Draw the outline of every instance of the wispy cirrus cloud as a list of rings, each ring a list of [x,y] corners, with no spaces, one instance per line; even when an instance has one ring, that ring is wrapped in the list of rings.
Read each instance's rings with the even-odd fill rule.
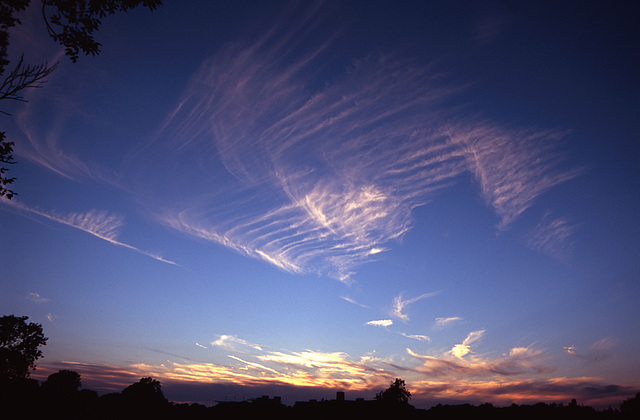
[[[527,246],[548,256],[559,261],[566,261],[572,256],[573,244],[570,237],[576,232],[576,226],[571,224],[565,217],[552,217],[551,212],[546,212],[538,224],[531,229],[524,237],[524,241]]]
[[[117,240],[118,234],[124,223],[124,217],[102,210],[90,210],[86,212],[79,213],[75,212],[64,214],[52,211],[46,211],[26,205],[16,199],[9,200],[0,198],[0,202],[19,212],[44,218],[82,231],[116,246],[122,247],[162,262],[177,266],[178,264],[151,252],[145,251],[131,245],[121,242]]]
[[[555,130],[511,129],[490,123],[474,122],[466,122],[449,126],[450,138],[464,150],[469,168],[478,182],[486,202],[493,207],[500,219],[498,227],[503,230],[516,220],[522,213],[532,206],[541,195],[556,185],[574,178],[583,173],[585,168],[567,168],[563,163],[563,156],[558,149],[562,140],[569,132]]]
[[[449,326],[450,325],[462,320],[463,318],[455,316],[453,317],[439,317],[435,319],[434,327],[437,328],[444,328]]]
[[[236,351],[242,348],[250,348],[254,350],[262,351],[262,347],[256,344],[250,343],[245,340],[239,338],[235,336],[229,335],[220,335],[218,339],[210,343],[213,346],[221,347],[227,350]]]
[[[15,120],[22,138],[16,143],[15,154],[21,159],[28,160],[68,180],[98,182],[102,184],[118,186],[121,180],[117,169],[98,163],[100,156],[93,156],[82,154],[63,141],[67,136],[64,130],[69,120],[81,116],[86,116],[81,104],[61,94],[56,96],[53,105],[49,105],[44,112],[36,106],[37,101],[33,101],[20,109],[16,114]],[[38,118],[42,120],[42,124],[32,124]],[[41,112],[46,114],[45,119],[38,116]],[[62,51],[54,62],[63,57]],[[48,86],[47,90],[52,88]],[[45,121],[49,122],[48,126]]]
[[[581,353],[577,351],[575,346],[564,347],[567,353],[575,357],[584,360],[588,364],[594,364],[602,362],[608,359],[614,354],[615,344],[613,340],[609,338],[605,338],[596,342],[589,347],[586,353]]]
[[[420,341],[424,342],[428,342],[431,341],[431,338],[427,336],[419,334],[412,334],[404,333],[400,333],[400,335],[404,336],[404,337]]]
[[[536,201],[543,192],[580,174],[579,170],[565,169],[557,146],[566,133],[561,131],[506,128],[490,121],[468,118],[460,122],[442,107],[442,101],[455,95],[460,89],[444,85],[438,73],[428,66],[377,53],[353,63],[343,76],[319,89],[309,89],[316,82],[303,70],[324,54],[324,43],[297,60],[288,58],[282,42],[268,38],[255,45],[232,45],[205,62],[193,76],[178,105],[164,124],[156,140],[129,156],[138,163],[133,168],[150,168],[158,158],[171,181],[163,184],[162,198],[168,193],[181,205],[153,211],[160,222],[179,231],[226,246],[291,272],[322,271],[348,283],[357,265],[375,258],[412,227],[412,209],[436,198],[438,192],[460,181],[460,175],[470,172],[477,178],[483,196],[501,219],[499,229],[505,229]],[[187,171],[172,164],[170,160],[199,162]],[[212,177],[227,184],[222,187],[206,181]],[[192,187],[199,184],[206,186],[201,191]],[[220,201],[236,210],[232,213]]]
[[[498,229],[506,229],[546,191],[582,173],[579,169],[565,168],[559,146],[567,131],[505,126],[488,119],[469,117],[450,105],[465,88],[448,83],[445,74],[430,63],[373,51],[344,65],[345,71],[328,81],[324,76],[330,46],[340,41],[341,27],[330,34],[319,33],[323,7],[308,7],[293,24],[284,18],[253,43],[226,43],[193,73],[181,96],[153,137],[124,150],[116,168],[101,167],[90,162],[100,160],[78,155],[61,142],[64,116],[56,116],[53,128],[45,133],[33,133],[24,115],[22,128],[28,140],[21,155],[67,178],[91,180],[116,185],[133,196],[144,212],[158,223],[196,239],[212,242],[293,273],[322,272],[349,284],[358,265],[377,259],[411,228],[413,210],[437,198],[438,193],[462,181],[469,172],[474,176],[486,201],[500,219]]]
[[[363,308],[368,308],[370,307],[366,305],[358,302],[355,300],[351,298],[343,296],[340,296],[340,298],[350,303]]]
[[[416,297],[404,300],[403,299],[401,294],[394,299],[392,311],[392,315],[405,322],[409,320],[409,316],[404,313],[405,309],[408,305],[412,304],[420,300],[431,297],[436,296],[440,292],[433,292],[429,293],[425,293]]]
[[[524,347],[513,347],[506,353],[500,356],[487,356],[476,354],[470,349],[484,336],[485,330],[471,331],[461,344],[455,344],[450,350],[440,354],[428,355],[421,355],[407,348],[408,354],[424,362],[418,369],[422,373],[436,377],[447,377],[476,376],[480,377],[509,376],[536,373],[551,373],[555,369],[548,364],[548,358],[543,350],[532,346]]]
[[[42,296],[38,293],[34,292],[29,292],[26,297],[26,299],[35,303],[42,303],[47,302],[51,299]]]

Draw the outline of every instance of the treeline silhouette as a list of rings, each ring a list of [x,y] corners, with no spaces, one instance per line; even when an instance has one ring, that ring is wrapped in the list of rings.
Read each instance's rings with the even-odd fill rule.
[[[509,419],[640,419],[640,393],[622,402],[619,408],[610,408],[599,411],[591,407],[579,405],[574,399],[568,405],[539,403],[531,405],[512,405],[504,407],[496,407],[490,404],[472,405],[468,404],[452,405],[438,405],[428,409],[416,409],[405,401],[379,398],[383,393],[378,394],[374,400],[358,399],[354,401],[345,400],[343,392],[338,392],[335,400],[297,402],[292,406],[283,405],[279,397],[270,398],[266,396],[240,402],[221,402],[211,406],[194,403],[172,403],[163,395],[160,382],[149,377],[143,378],[119,392],[109,393],[99,396],[96,391],[81,388],[80,376],[76,371],[62,370],[51,375],[43,383],[27,378],[0,380],[0,419],[9,419],[191,419],[263,418],[276,419],[343,419],[350,418],[453,419],[474,418]]]

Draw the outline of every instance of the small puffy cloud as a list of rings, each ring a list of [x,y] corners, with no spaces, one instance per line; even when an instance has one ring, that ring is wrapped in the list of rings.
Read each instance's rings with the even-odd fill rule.
[[[463,358],[466,354],[471,353],[470,346],[481,338],[486,330],[480,330],[469,333],[465,339],[462,344],[457,344],[451,349],[450,353],[458,358]]]
[[[367,325],[384,327],[388,327],[392,325],[393,323],[393,321],[389,319],[385,319],[383,320],[375,320],[369,321],[365,324]]]
[[[48,313],[46,317],[49,322],[53,322],[57,317],[57,316],[50,313]]]
[[[209,348],[205,346],[196,342],[195,345],[201,348],[205,349]]]

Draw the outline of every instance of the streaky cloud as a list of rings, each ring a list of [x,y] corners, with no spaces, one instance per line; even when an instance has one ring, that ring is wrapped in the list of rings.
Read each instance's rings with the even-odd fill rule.
[[[575,346],[571,346],[565,347],[565,351],[569,354],[577,358],[584,360],[585,363],[590,364],[596,364],[601,363],[609,359],[614,354],[615,344],[613,340],[609,338],[604,338],[592,344],[588,349],[586,353],[581,353],[577,352]]]
[[[453,317],[439,317],[435,319],[434,327],[437,328],[444,328],[452,324],[462,320],[463,318],[455,316]]]
[[[228,350],[238,351],[241,348],[250,348],[256,350],[262,351],[264,349],[260,345],[248,342],[235,336],[223,334],[224,335],[219,335],[219,338],[211,343],[210,345],[224,348]]]
[[[571,237],[576,231],[576,227],[569,222],[566,217],[552,217],[552,213],[548,211],[543,216],[539,223],[535,226],[525,235],[524,240],[526,246],[542,253],[558,261],[566,261],[571,257],[574,243],[571,241]]]
[[[67,119],[83,113],[73,99],[57,105],[49,126],[39,131],[29,123],[35,116],[36,106],[26,106],[16,118],[25,140],[18,143],[16,153],[68,179],[109,184],[130,195],[143,213],[159,223],[198,240],[207,240],[292,273],[323,273],[350,285],[358,265],[378,259],[413,227],[413,210],[436,199],[439,193],[466,179],[464,175],[472,173],[488,206],[499,216],[498,229],[505,230],[548,190],[581,174],[582,168],[567,168],[559,146],[569,130],[510,127],[487,118],[470,116],[458,103],[465,87],[448,82],[446,71],[415,57],[368,51],[344,65],[344,71],[328,81],[326,77],[326,64],[334,61],[329,48],[340,43],[344,28],[336,28],[328,35],[320,30],[328,8],[320,4],[289,7],[268,31],[250,42],[230,42],[223,45],[194,71],[172,110],[151,137],[122,152],[116,168],[99,165],[100,157],[83,154],[62,140]],[[534,234],[527,244],[544,252],[556,252]],[[482,28],[499,29],[500,19]],[[559,240],[569,232],[557,231],[554,237]]]
[[[488,204],[492,206],[500,218],[499,229],[504,230],[537,201],[539,196],[560,183],[573,179],[584,172],[584,168],[567,168],[563,166],[563,156],[558,149],[562,139],[568,135],[569,131],[555,130],[518,129],[501,127],[494,122],[467,122],[450,125],[447,130],[452,140],[464,150],[470,172],[473,173],[480,186],[482,194]]]
[[[368,308],[370,307],[366,305],[358,302],[351,298],[343,296],[340,296],[340,298],[350,303],[363,308]]]
[[[33,292],[29,292],[26,297],[26,299],[35,303],[42,303],[47,302],[51,299],[41,296],[39,293]]]
[[[321,75],[329,45],[340,41],[338,34],[314,43],[312,48],[299,49],[302,41],[312,38],[323,14],[308,13],[293,25],[281,22],[253,43],[227,43],[195,70],[177,103],[152,139],[130,151],[125,161],[127,188],[138,197],[146,212],[158,222],[186,235],[216,243],[291,273],[322,272],[349,285],[358,265],[377,259],[413,226],[413,210],[437,198],[438,193],[465,179],[464,174],[473,174],[484,198],[500,219],[499,229],[505,230],[547,190],[580,174],[580,170],[564,168],[559,146],[568,131],[510,128],[488,120],[461,115],[458,109],[446,105],[465,89],[451,84],[432,64],[380,52],[367,54],[345,66],[345,72],[328,82]],[[178,162],[193,162],[186,168]]]
[[[456,378],[463,376],[488,377],[501,376],[512,376],[553,372],[555,368],[548,365],[543,351],[529,347],[517,347],[511,349],[508,353],[498,357],[478,356],[464,358],[452,351],[437,355],[421,355],[407,348],[407,353],[411,356],[422,361],[423,365],[417,370],[433,377]]]
[[[122,186],[119,171],[96,162],[101,158],[82,155],[76,151],[72,150],[70,145],[63,142],[65,136],[64,128],[69,119],[84,115],[79,104],[75,104],[73,99],[66,98],[61,95],[44,112],[48,116],[40,120],[45,121],[51,120],[50,125],[36,125],[32,122],[40,117],[35,114],[43,111],[38,109],[35,103],[28,103],[16,113],[16,121],[22,140],[16,143],[15,154],[21,158],[28,160],[48,170],[65,179],[76,181],[90,181],[117,187]]]
[[[428,342],[431,341],[431,338],[427,336],[424,335],[414,334],[400,333],[400,335],[404,336],[404,337],[420,341],[424,342]]]
[[[10,200],[4,199],[0,199],[0,203],[7,205],[17,211],[41,217],[82,231],[92,235],[111,244],[128,249],[161,262],[177,266],[179,265],[156,254],[142,250],[126,243],[121,242],[117,240],[118,233],[123,225],[123,217],[103,210],[92,210],[82,213],[74,213],[62,214],[52,211],[46,211],[31,207],[24,204],[15,199]]]
[[[394,300],[392,312],[392,315],[396,317],[405,322],[409,320],[409,316],[404,313],[405,308],[410,304],[414,303],[420,300],[438,295],[440,292],[432,292],[430,293],[425,293],[416,297],[404,300],[402,299],[402,295],[397,296]]]

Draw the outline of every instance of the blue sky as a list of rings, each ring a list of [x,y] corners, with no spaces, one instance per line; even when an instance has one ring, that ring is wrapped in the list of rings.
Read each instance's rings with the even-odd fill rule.
[[[47,36],[37,11],[29,10],[11,37],[11,52],[33,62],[61,62],[45,87],[29,92],[27,104],[5,104],[4,130],[16,144],[16,199],[0,202],[1,310],[42,323],[49,340],[34,378],[66,367],[80,372],[85,387],[102,391],[118,390],[146,375],[159,379],[169,400],[205,402],[272,394],[291,404],[296,399],[331,397],[343,389],[349,398],[371,398],[397,376],[405,379],[417,407],[443,402],[578,402],[598,406],[614,405],[638,391],[640,267],[638,82],[634,66],[640,38],[631,18],[632,2],[544,2],[534,5],[486,2],[188,2],[169,2],[152,13],[142,9],[106,19],[98,35],[103,53],[71,63]]]

